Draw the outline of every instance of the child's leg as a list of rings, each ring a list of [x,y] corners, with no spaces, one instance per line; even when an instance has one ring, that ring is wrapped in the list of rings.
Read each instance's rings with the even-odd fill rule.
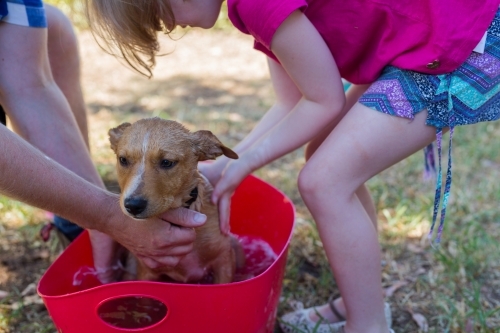
[[[314,153],[342,119],[349,109],[350,110],[369,87],[369,85],[351,85],[346,92],[346,101],[343,112],[317,136],[307,144],[305,151],[305,158],[307,162]],[[376,227],[377,224],[377,220],[375,207],[371,196],[365,185],[363,183],[356,193]]]
[[[367,89],[368,89],[369,85],[352,85],[346,92],[346,101],[344,111],[341,116],[338,117],[326,128],[306,146],[305,153],[305,158],[307,162],[317,149],[334,129],[340,121],[347,111],[351,109]],[[375,206],[369,190],[363,183],[356,192],[356,194],[360,201],[375,227],[377,230],[377,219]],[[329,304],[324,304],[324,305],[316,307],[315,311],[310,311],[309,314],[311,320],[315,322],[319,320],[320,318],[331,323],[340,321],[344,318],[338,318],[336,314],[332,312],[331,308]],[[336,310],[345,317],[345,307],[342,298],[333,300]]]
[[[435,139],[435,128],[424,125],[426,112],[419,113],[413,121],[401,118],[392,117],[370,109],[357,103],[346,115],[307,163],[299,177],[299,186],[302,196],[315,219],[330,263],[344,300],[347,311],[347,319],[346,332],[387,333],[381,289],[380,252],[376,229],[356,194],[356,190],[366,181],[378,173],[424,147]]]

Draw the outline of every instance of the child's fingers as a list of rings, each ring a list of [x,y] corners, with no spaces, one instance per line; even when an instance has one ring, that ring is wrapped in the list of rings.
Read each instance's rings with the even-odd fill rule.
[[[229,222],[230,214],[230,202],[231,194],[224,194],[220,199],[218,203],[219,209],[219,219],[221,232],[225,235],[228,235],[230,231],[230,226]]]

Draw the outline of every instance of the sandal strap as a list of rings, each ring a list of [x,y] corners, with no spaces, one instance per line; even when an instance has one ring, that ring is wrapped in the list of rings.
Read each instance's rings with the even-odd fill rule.
[[[339,320],[340,321],[345,321],[346,319],[337,309],[334,304],[334,300],[337,299],[332,297],[329,301],[328,303],[332,311],[336,316]]]

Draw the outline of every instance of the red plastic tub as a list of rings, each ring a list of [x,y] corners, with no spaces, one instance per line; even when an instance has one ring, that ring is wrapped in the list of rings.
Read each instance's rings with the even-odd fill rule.
[[[59,332],[70,333],[142,332],[181,333],[254,333],[273,332],[285,266],[288,246],[291,238],[295,215],[294,207],[290,200],[277,189],[255,177],[249,176],[238,188],[232,200],[231,215],[231,231],[237,235],[252,239],[261,239],[271,247],[276,256],[268,268],[255,277],[239,282],[222,285],[201,285],[135,281],[123,282],[101,285],[93,278],[86,278],[80,286],[73,286],[74,274],[83,267],[93,267],[93,261],[88,234],[84,233],[69,246],[49,268],[40,281],[38,290]],[[258,256],[249,260],[259,261]]]

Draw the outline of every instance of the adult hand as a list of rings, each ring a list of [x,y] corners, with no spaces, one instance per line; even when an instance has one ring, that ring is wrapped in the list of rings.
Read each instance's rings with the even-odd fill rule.
[[[193,250],[193,244],[196,235],[194,228],[205,224],[207,217],[203,214],[183,207],[163,213],[156,221],[148,221],[153,226],[147,229],[151,231],[150,244],[156,248],[148,249],[135,247],[136,251],[129,249],[137,255],[149,268],[154,269],[162,267],[174,267],[179,263],[180,259]]]
[[[248,164],[240,157],[240,159],[231,161],[227,164],[219,180],[216,184],[212,196],[212,201],[216,204],[218,204],[220,225],[221,232],[228,235],[230,230],[229,224],[230,212],[230,206],[231,198],[235,190],[239,185],[252,171]]]
[[[206,220],[206,216],[193,210],[182,208],[178,208],[167,212],[159,217],[146,220],[135,220],[122,213],[115,201],[115,205],[118,209],[114,210],[112,217],[115,221],[108,224],[111,226],[119,226],[108,230],[102,230],[144,262],[145,265],[152,269],[158,269],[162,267],[175,267],[183,256],[193,250],[193,243],[195,239],[195,232],[193,228],[198,227],[204,224]]]

